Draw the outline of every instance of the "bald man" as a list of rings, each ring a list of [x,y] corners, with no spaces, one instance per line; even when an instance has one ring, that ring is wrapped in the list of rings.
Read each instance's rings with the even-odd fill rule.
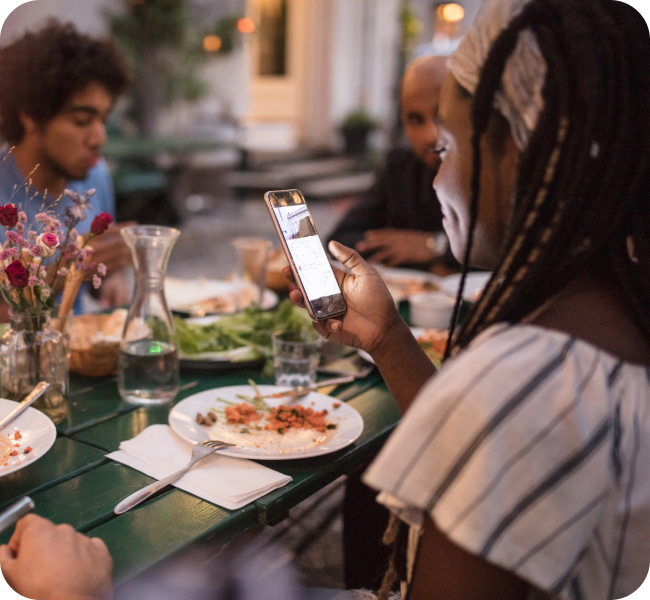
[[[430,270],[434,264],[442,262],[447,250],[446,238],[442,226],[442,214],[432,184],[440,164],[439,154],[436,150],[437,130],[435,123],[441,87],[447,72],[445,56],[430,56],[413,60],[407,67],[400,88],[400,109],[404,132],[410,147],[393,149],[388,154],[384,168],[377,182],[361,200],[353,206],[336,228],[330,238],[351,247],[355,247],[367,260],[387,265]]]

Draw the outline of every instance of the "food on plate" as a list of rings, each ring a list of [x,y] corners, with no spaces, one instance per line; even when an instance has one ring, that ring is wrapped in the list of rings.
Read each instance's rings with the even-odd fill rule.
[[[175,322],[181,357],[209,359],[210,358],[228,360],[235,362],[255,360],[272,356],[272,347],[271,334],[277,330],[290,330],[311,331],[312,324],[306,311],[296,307],[287,299],[280,303],[275,311],[264,311],[256,306],[252,306],[237,314],[222,317],[210,324],[198,324],[176,317]]]
[[[288,453],[313,447],[332,439],[340,418],[328,418],[329,413],[327,409],[315,410],[312,406],[297,404],[270,406],[260,394],[255,384],[251,382],[255,395],[237,395],[238,402],[218,398],[215,406],[210,408],[206,417],[198,413],[195,420],[198,424],[208,428],[210,438],[233,443],[243,448],[269,448],[282,453]]]
[[[424,329],[424,331],[416,338],[420,346],[437,368],[439,368],[445,351],[448,337],[448,331],[436,329]]]
[[[329,429],[336,429],[336,424],[326,420],[328,410],[315,411],[310,407],[305,407],[301,405],[282,405],[275,407],[270,407],[254,397],[250,400],[256,402],[256,407],[245,401],[235,405],[227,406],[223,409],[223,415],[228,425],[240,425],[240,433],[250,433],[252,428],[255,431],[275,431],[283,436],[288,429],[313,429],[319,432],[324,432]],[[198,412],[197,417],[197,424],[200,416],[203,422],[198,424],[210,426],[219,420],[203,418]],[[216,409],[207,414],[213,413],[220,409]],[[226,403],[225,399],[220,401]],[[249,429],[243,432],[242,429]]]
[[[231,282],[210,280],[201,277],[195,280],[186,280],[169,277],[166,280],[166,294],[169,305],[174,310],[188,313],[193,316],[198,317],[214,314],[234,313],[238,310],[251,306],[256,300],[258,295],[258,290],[256,286],[248,282],[244,282],[238,285]]]
[[[16,430],[13,435],[11,434],[0,434],[0,466],[8,466],[10,459],[19,455],[20,443],[17,442],[22,439],[21,431]],[[27,454],[33,450],[29,446],[23,450],[23,454]]]
[[[4,465],[11,453],[13,444],[8,435],[4,434],[0,434],[0,464]]]
[[[419,293],[433,291],[437,291],[441,288],[433,281],[427,279],[426,273],[421,277],[409,277],[393,275],[389,272],[384,272],[380,269],[380,274],[393,298],[397,301],[407,299],[411,296]]]
[[[336,424],[327,422],[325,418],[328,414],[328,410],[316,411],[309,407],[306,408],[300,405],[290,406],[281,405],[272,409],[269,413],[269,423],[265,428],[269,430],[276,430],[280,433],[284,433],[287,429],[296,428],[314,429],[320,432],[336,428]]]

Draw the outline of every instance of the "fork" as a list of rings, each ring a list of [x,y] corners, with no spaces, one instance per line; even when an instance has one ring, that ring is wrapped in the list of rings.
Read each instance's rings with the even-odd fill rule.
[[[353,372],[331,368],[326,367],[328,366],[318,367],[317,372],[322,374],[329,375],[338,375],[342,376],[349,375],[354,376],[355,379],[362,379],[366,377],[371,373],[375,366],[371,364],[366,367],[360,367],[357,371]]]
[[[216,451],[220,449],[234,446],[234,444],[224,442],[216,440],[206,440],[194,445],[192,449],[192,456],[186,467],[166,477],[147,486],[132,494],[119,503],[114,509],[114,513],[118,515],[123,513],[138,505],[158,491],[177,480],[190,470],[199,461]]]

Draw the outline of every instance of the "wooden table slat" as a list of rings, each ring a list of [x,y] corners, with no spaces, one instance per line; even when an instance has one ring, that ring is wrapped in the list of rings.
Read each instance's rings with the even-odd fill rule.
[[[112,419],[141,409],[141,407],[123,401],[118,394],[116,380],[95,379],[95,384],[88,383],[89,378],[84,378],[85,386],[76,386],[77,393],[69,397],[69,417],[57,426],[57,430],[64,435],[73,435],[79,439],[93,444],[93,436],[79,435],[79,433],[102,424]],[[195,393],[215,387],[244,384],[251,378],[258,382],[268,383],[272,380],[262,378],[258,371],[242,371],[231,373],[191,372],[182,373],[180,382],[181,387],[196,382],[196,385],[186,389],[179,393],[174,403],[178,403],[185,398]],[[165,409],[169,412],[169,404],[165,404]],[[219,383],[215,385],[216,377]]]
[[[117,585],[171,555],[194,543],[208,539],[217,547],[238,535],[257,523],[257,509],[251,504],[235,512],[227,511],[180,490],[175,489],[170,493],[164,494],[87,532],[90,537],[100,537],[107,545],[113,559],[114,569],[113,575]]]
[[[84,471],[94,468],[105,462],[104,452],[80,442],[63,437],[58,437],[49,452],[29,466],[1,478],[0,483],[0,510],[22,495],[34,494],[57,485]]]
[[[172,405],[166,405],[147,407],[139,407],[127,413],[116,415],[101,422],[71,432],[71,436],[75,439],[95,446],[110,452],[118,449],[120,442],[134,437],[148,426],[155,424],[167,424]],[[227,374],[219,377],[219,384],[215,385],[214,379],[203,380],[197,385],[181,394],[174,404],[195,393],[213,388],[244,384],[251,378],[258,382],[267,382],[257,374],[251,377],[251,373],[243,372],[239,374]],[[363,391],[367,385],[366,379],[337,389],[337,395],[352,393],[356,390]],[[377,384],[382,380],[376,375],[368,380]]]
[[[293,478],[291,483],[266,495],[255,502],[259,510],[258,518],[261,525],[274,521],[299,503],[342,475],[348,474],[369,463],[378,451],[399,420],[401,415],[386,387],[382,384],[348,402],[362,415],[364,422],[364,431],[358,440],[349,447],[338,452],[320,457],[290,461],[264,461],[264,464]]]

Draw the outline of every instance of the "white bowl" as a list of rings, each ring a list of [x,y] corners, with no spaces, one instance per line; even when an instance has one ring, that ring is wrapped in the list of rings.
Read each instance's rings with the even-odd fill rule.
[[[411,325],[421,327],[446,329],[449,327],[454,307],[455,300],[446,294],[439,292],[427,292],[411,296],[410,301],[410,319]]]

